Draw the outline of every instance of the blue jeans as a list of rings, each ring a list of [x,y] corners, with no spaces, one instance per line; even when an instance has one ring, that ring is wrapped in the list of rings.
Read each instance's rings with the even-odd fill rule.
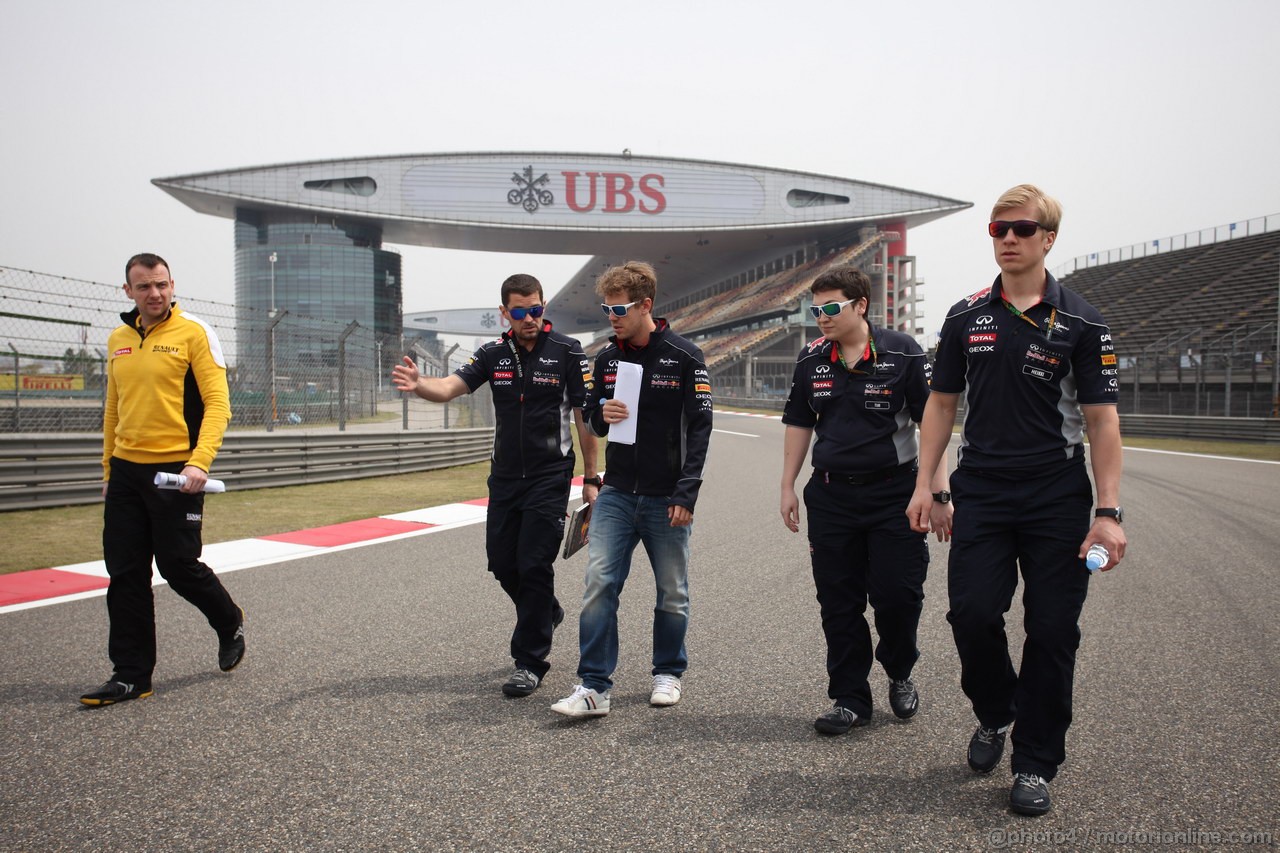
[[[684,642],[689,618],[688,565],[691,526],[671,527],[666,496],[634,495],[606,486],[599,493],[590,522],[584,599],[580,619],[580,662],[578,673],[583,686],[602,692],[610,689],[618,658],[617,614],[620,594],[630,571],[632,555],[637,544],[642,542],[653,569],[657,590],[653,631],[653,674],[682,675],[688,665]]]

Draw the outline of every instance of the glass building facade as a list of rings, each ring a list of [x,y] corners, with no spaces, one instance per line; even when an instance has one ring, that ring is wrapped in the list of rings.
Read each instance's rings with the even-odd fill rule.
[[[398,339],[402,331],[401,255],[383,249],[380,227],[310,214],[237,209],[235,223],[235,286],[240,379],[261,390],[270,386],[268,338],[272,317],[287,311],[287,317],[276,326],[274,340],[276,380],[287,387],[336,364],[339,338],[351,322],[359,323],[358,335],[365,341]],[[377,371],[385,376],[399,357],[396,346],[379,346]]]

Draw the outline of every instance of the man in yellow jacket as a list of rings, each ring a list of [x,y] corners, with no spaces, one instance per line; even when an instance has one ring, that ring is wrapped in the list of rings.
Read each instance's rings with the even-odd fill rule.
[[[223,672],[236,668],[245,653],[243,613],[208,566],[200,561],[204,485],[231,416],[225,362],[215,330],[193,316],[182,312],[173,298],[174,284],[167,262],[156,254],[137,254],[127,262],[124,289],[137,308],[120,316],[124,324],[114,330],[108,339],[107,397],[104,415],[104,556],[109,578],[107,605],[110,624],[108,651],[115,670],[108,682],[79,699],[84,705],[101,706],[151,695],[156,648],[151,560],[171,588],[202,611],[219,637],[218,663]],[[159,472],[185,475],[185,484],[178,490],[157,489],[154,479]]]

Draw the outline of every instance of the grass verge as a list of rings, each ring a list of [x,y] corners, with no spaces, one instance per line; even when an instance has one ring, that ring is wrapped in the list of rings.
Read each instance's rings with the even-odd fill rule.
[[[351,481],[232,492],[210,497],[206,502],[204,542],[213,543],[293,531],[484,497],[489,464],[485,462],[448,469]],[[83,506],[0,513],[0,527],[4,532],[5,546],[0,552],[0,574],[90,561],[101,559],[102,505]],[[1280,461],[1280,445],[1272,445],[1148,438],[1125,438],[1125,446],[1192,453]],[[603,470],[603,445],[601,441],[601,460],[597,470]]]
[[[488,461],[469,465],[417,473],[338,482],[230,492],[209,496],[205,501],[204,542],[208,544],[286,532],[368,518],[484,497],[487,493]],[[100,560],[103,508],[101,504],[0,513],[0,530],[4,531],[5,546],[0,551],[0,574]],[[604,442],[600,442],[597,469],[602,471]],[[583,470],[579,460],[576,471]]]

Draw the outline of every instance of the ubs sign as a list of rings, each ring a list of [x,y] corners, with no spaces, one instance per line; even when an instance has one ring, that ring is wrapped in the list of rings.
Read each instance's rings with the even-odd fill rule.
[[[421,218],[442,223],[456,222],[512,225],[536,228],[578,228],[586,226],[619,229],[669,228],[717,223],[750,224],[760,223],[767,204],[762,177],[750,173],[700,165],[619,159],[533,158],[517,160],[478,156],[472,158],[411,164],[400,179],[400,203],[386,211],[406,218]],[[799,211],[787,210],[788,221]]]
[[[599,207],[601,212],[622,214],[634,212],[655,216],[665,210],[667,203],[664,192],[665,180],[661,174],[649,173],[637,176],[623,172],[561,171],[554,185],[548,172],[534,178],[534,169],[531,164],[521,172],[513,172],[510,180],[517,186],[507,193],[508,204],[520,206],[530,214],[536,213],[542,206],[551,207],[555,202],[555,194],[548,185],[559,187],[567,208],[577,213],[591,212]]]

